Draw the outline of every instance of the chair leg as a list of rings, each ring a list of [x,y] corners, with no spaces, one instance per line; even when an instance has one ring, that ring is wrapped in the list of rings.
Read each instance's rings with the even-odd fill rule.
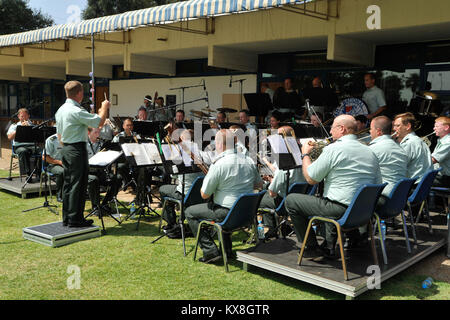
[[[48,183],[48,187],[50,196],[51,201],[52,200],[52,196],[51,183],[51,179],[48,175],[44,178],[47,179]]]
[[[412,213],[411,204],[408,202],[407,204],[409,216],[412,230],[414,240],[414,244],[417,245],[417,240],[416,231],[415,227],[414,220]]]
[[[424,209],[423,209],[425,212],[427,217],[429,230],[430,234],[433,234],[433,231],[431,222],[431,218],[429,212],[428,200],[424,200]]]
[[[305,237],[303,241],[302,246],[298,260],[298,265],[301,265],[301,263],[304,251],[309,235],[314,219],[311,219],[308,224],[308,225]]]
[[[418,214],[416,218],[415,224],[416,222],[416,224],[419,223],[420,217],[422,216],[425,203],[425,199],[424,201],[422,201]]]
[[[193,259],[195,262],[198,247],[199,241],[199,237],[202,225],[203,225],[203,222],[204,221],[200,222],[197,232],[196,240],[195,245]]]
[[[411,250],[409,238],[407,229],[406,220],[403,209],[401,213],[402,218],[403,228],[405,236],[406,245],[408,253],[411,253]]]
[[[342,235],[340,226],[338,223],[334,223],[336,227],[338,235],[338,241],[340,249],[340,253],[341,257],[343,270],[344,274],[344,278],[347,282],[348,278],[347,270],[343,246]]]
[[[160,218],[159,223],[158,232],[162,231],[161,230],[162,223],[163,217],[163,213],[165,209],[167,201],[168,200],[164,200],[163,207],[162,209]]]
[[[376,216],[377,228],[379,233],[379,237],[380,243],[382,249],[383,259],[384,264],[386,265],[388,264],[387,255],[386,251],[385,242],[383,238],[381,226],[380,219],[378,215],[374,215]]]
[[[226,272],[229,272],[226,253],[223,238],[223,231],[221,227],[217,225],[214,225],[215,229],[216,227],[218,231],[218,237],[219,243],[221,247],[222,254],[224,265]]]
[[[39,196],[40,197],[41,197],[42,191],[42,185],[43,177],[43,173],[41,173],[40,180]],[[45,191],[46,193],[46,190]]]
[[[375,232],[373,229],[372,221],[370,221],[369,224],[369,232],[371,236],[370,238],[371,244],[371,249],[374,262],[374,264],[379,265],[377,253],[375,243]]]
[[[12,170],[13,156],[11,156],[10,161],[9,175],[8,180],[12,179],[11,178],[12,172]]]

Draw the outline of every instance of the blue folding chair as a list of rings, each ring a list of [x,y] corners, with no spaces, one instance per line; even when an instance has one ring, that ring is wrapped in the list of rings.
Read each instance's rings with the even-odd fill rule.
[[[448,187],[432,187],[431,190],[435,195],[442,198],[443,200],[444,208],[444,212],[445,214],[449,214],[450,200],[450,188]]]
[[[434,180],[439,171],[443,169],[440,168],[436,170],[430,170],[426,172],[411,195],[408,199],[407,204],[409,214],[412,228],[415,243],[417,246],[417,240],[415,224],[416,222],[417,224],[424,210],[427,216],[430,235],[433,233],[429,211],[427,199],[432,186]],[[415,223],[412,213],[411,205],[421,205]]]
[[[377,255],[373,236],[371,220],[377,203],[383,189],[388,183],[382,184],[367,184],[362,186],[358,189],[346,211],[340,219],[336,220],[318,216],[311,217],[309,221],[305,237],[303,241],[301,250],[297,264],[301,265],[302,258],[309,234],[314,221],[318,220],[321,221],[331,223],[336,226],[337,231],[343,270],[345,280],[348,280],[348,276],[344,254],[342,237],[341,233],[349,231],[358,228],[362,226],[369,225],[369,232],[371,236],[371,245],[373,258],[375,264],[378,264]]]
[[[295,183],[291,184],[288,190],[288,195],[292,193],[315,195],[319,184],[314,185],[310,185],[306,182]],[[259,208],[258,211],[266,214],[271,214],[276,216],[274,217],[287,217],[287,213],[286,213],[284,205],[286,197],[286,195],[276,209],[268,208]],[[274,219],[277,223],[276,228],[278,235],[278,230],[280,229],[281,225],[287,223],[287,218],[279,223],[278,224],[278,219]]]
[[[374,234],[376,233],[377,227],[380,232],[379,240],[380,240],[383,256],[384,264],[388,264],[387,255],[386,253],[385,242],[381,233],[381,228],[380,219],[387,219],[396,217],[400,212],[402,216],[403,227],[406,243],[408,253],[411,253],[411,251],[408,234],[405,216],[403,210],[405,207],[408,200],[408,196],[413,185],[416,179],[409,179],[405,178],[397,182],[386,199],[385,203],[375,209],[376,225],[374,230]]]
[[[180,209],[183,204],[185,208],[193,205],[201,203],[206,201],[201,197],[200,191],[204,178],[203,176],[201,177],[197,177],[192,184],[190,188],[182,201],[178,199],[170,197],[163,197],[163,206],[162,211],[163,213],[168,202],[172,202],[178,204]],[[160,216],[159,227],[158,231],[160,231],[162,224],[162,213]]]
[[[225,251],[223,237],[223,233],[231,233],[239,229],[248,227],[249,225],[254,223],[258,208],[261,200],[266,190],[260,191],[262,192],[251,194],[242,194],[235,202],[225,218],[222,222],[218,223],[214,221],[204,220],[201,221],[198,228],[193,258],[195,262],[198,246],[198,242],[201,229],[204,226],[211,226],[218,230],[218,238],[222,253],[222,255],[226,272],[228,272],[227,256]]]

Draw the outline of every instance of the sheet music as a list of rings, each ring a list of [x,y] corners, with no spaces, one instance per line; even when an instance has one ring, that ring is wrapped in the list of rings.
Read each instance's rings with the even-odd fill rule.
[[[298,166],[302,165],[301,152],[297,142],[295,138],[293,137],[286,137],[286,143],[287,143],[289,147],[288,149],[290,150],[293,155],[294,161],[295,161],[297,166]]]
[[[275,134],[277,135],[271,135],[267,138],[269,141],[273,153],[281,154],[282,153],[289,153],[283,138],[281,135]]]
[[[167,161],[171,161],[175,164],[181,164],[182,160],[182,157],[179,150],[175,145],[169,144],[163,144],[161,146],[163,153],[164,157],[166,160]]]
[[[89,165],[92,166],[99,166],[103,167],[108,165],[112,163],[118,159],[122,154],[122,152],[110,150],[111,151],[107,151],[99,152],[93,156],[89,159]]]
[[[125,156],[130,157],[130,156],[134,157],[135,161],[138,166],[146,165],[161,164],[162,162],[157,149],[156,146],[150,143],[144,144],[131,143],[121,144]],[[154,152],[158,152],[158,156],[156,153]],[[152,145],[154,146],[147,146]]]
[[[155,164],[162,164],[162,161],[157,145],[152,143],[144,143],[142,144],[141,144],[144,148],[150,160]]]

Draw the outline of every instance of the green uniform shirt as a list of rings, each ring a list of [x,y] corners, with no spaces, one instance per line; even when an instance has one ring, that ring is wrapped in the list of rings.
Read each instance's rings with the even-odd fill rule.
[[[408,161],[408,158],[404,150],[388,135],[383,135],[370,142],[369,147],[378,159],[379,164],[383,181],[383,183],[389,183],[383,190],[382,195],[388,196],[396,183],[407,176],[407,170],[406,165]]]
[[[7,135],[9,135],[16,132],[17,128],[17,126],[21,126],[21,122],[20,121],[14,124],[12,123],[7,132]],[[35,144],[31,143],[21,142],[16,142],[14,138],[12,141],[12,143],[14,147],[27,146],[32,146]],[[28,124],[31,126],[34,124],[29,120],[28,119]]]
[[[202,192],[209,195],[214,195],[214,203],[223,207],[231,208],[240,195],[248,193],[253,193],[255,184],[262,182],[262,181],[256,166],[250,158],[234,150],[226,150],[217,157],[214,164],[210,166],[208,173],[205,177],[202,187]]]
[[[280,196],[284,198],[286,194],[286,170],[277,169],[274,174],[272,181],[267,189],[276,193]],[[298,182],[306,182],[302,172],[302,168],[289,169],[289,184],[291,185]]]
[[[323,196],[329,199],[346,205],[350,204],[358,188],[365,184],[377,184],[382,183],[382,179],[378,160],[369,147],[362,144],[357,140],[356,136],[352,134],[341,137],[340,139],[324,148],[322,153],[317,160],[310,165],[307,170],[310,178],[318,182],[324,180],[324,191]]]
[[[89,159],[100,151],[101,144],[98,141],[93,143],[88,139],[86,146],[88,154],[88,159]]]
[[[112,139],[113,144],[114,143],[118,143],[120,141],[120,137],[128,137],[125,132],[126,131],[123,131],[119,133]],[[133,132],[132,131],[132,135],[133,135],[138,139],[140,139],[140,136],[137,134]]]
[[[45,144],[46,154],[55,160],[62,160],[61,150],[63,146],[61,144],[58,139],[57,134],[55,134],[47,138]]]
[[[375,112],[381,107],[386,106],[386,103],[384,94],[382,90],[376,86],[374,86],[371,88],[366,90],[362,96],[362,100],[366,103],[370,113],[374,113]]]
[[[101,118],[96,114],[91,114],[84,109],[75,101],[71,99],[67,99],[65,103],[59,108],[55,115],[57,126],[57,133],[61,135],[61,141],[68,144],[82,142],[87,142],[87,128],[90,127],[97,128],[101,122]]]
[[[413,132],[406,135],[400,143],[400,145],[405,151],[408,158],[407,167],[407,178],[417,178],[416,183],[418,183],[425,173],[429,170],[433,168],[432,163],[431,157],[431,153],[428,147],[424,141]]]
[[[434,169],[441,168],[443,169],[438,174],[443,175],[450,176],[450,134],[448,134],[442,138],[438,139],[438,141],[433,153],[432,152],[432,157],[436,159],[439,163],[434,164]]]

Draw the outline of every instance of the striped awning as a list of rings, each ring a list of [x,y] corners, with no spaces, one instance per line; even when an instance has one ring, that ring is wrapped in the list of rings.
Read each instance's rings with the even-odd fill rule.
[[[298,4],[313,1],[293,0],[189,0],[150,8],[127,12],[120,14],[87,20],[77,23],[58,25],[36,30],[25,32],[0,36],[0,47],[3,47],[36,43],[61,39],[66,39],[86,36],[97,33],[118,31],[158,24],[172,23],[191,19],[195,19],[237,13],[241,13],[287,5]]]

